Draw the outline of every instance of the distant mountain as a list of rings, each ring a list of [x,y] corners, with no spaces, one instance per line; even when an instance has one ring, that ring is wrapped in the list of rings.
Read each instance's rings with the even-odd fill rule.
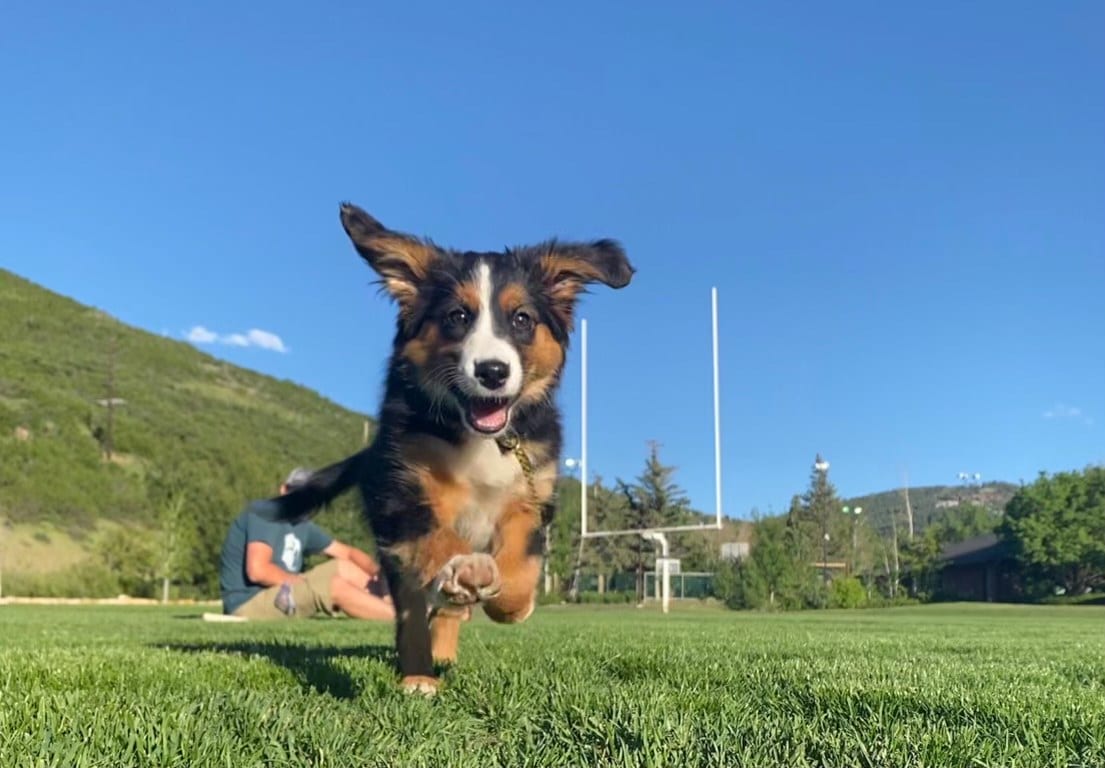
[[[983,506],[998,514],[1002,513],[1006,504],[1018,489],[1017,485],[1003,481],[983,484],[963,486],[925,486],[907,489],[913,517],[915,532],[920,532],[933,523],[942,520],[947,511],[968,503]],[[896,512],[900,531],[907,525],[905,489],[895,489],[847,499],[846,503],[852,507],[861,506],[865,518],[872,527],[881,533],[888,533],[892,528],[892,517]]]

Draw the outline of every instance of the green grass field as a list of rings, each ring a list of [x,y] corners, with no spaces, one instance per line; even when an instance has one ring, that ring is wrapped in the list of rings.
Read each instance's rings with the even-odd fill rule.
[[[650,609],[544,607],[523,626],[502,627],[479,618],[464,627],[460,660],[437,699],[418,699],[396,691],[391,663],[390,627],[329,620],[277,625],[204,623],[192,608],[7,606],[0,606],[0,766],[788,766],[1105,766],[1105,608],[1085,607],[935,606],[864,611],[769,615],[687,608],[665,617]]]

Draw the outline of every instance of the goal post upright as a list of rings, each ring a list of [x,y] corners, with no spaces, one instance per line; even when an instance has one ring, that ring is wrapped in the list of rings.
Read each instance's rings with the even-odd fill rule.
[[[581,487],[581,538],[588,538],[587,521],[587,495],[588,474],[587,451],[587,321],[584,317],[581,321]]]
[[[580,492],[581,540],[591,539],[627,535],[637,535],[660,545],[663,551],[661,558],[662,597],[663,609],[666,614],[670,591],[670,559],[668,555],[665,533],[723,530],[721,459],[720,386],[719,355],[718,298],[717,286],[712,286],[711,291],[712,364],[715,487],[715,520],[710,523],[656,527],[644,529],[590,530],[588,524],[588,374],[588,352],[587,319],[580,318],[581,365],[580,423],[581,427],[580,462],[581,474]]]
[[[712,305],[713,396],[714,414],[715,484],[716,518],[715,524],[718,531],[722,530],[722,500],[720,414],[719,368],[718,315],[718,295],[716,285],[711,289]]]

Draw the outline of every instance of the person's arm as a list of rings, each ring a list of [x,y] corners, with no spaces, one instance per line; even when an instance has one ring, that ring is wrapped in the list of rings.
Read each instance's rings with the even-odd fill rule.
[[[334,539],[322,552],[333,558],[348,560],[372,577],[378,576],[380,569],[378,565],[371,556],[361,550]]]
[[[302,576],[287,571],[272,561],[273,549],[267,544],[260,541],[252,541],[247,544],[246,555],[246,574],[250,581],[267,587],[282,584],[287,582],[294,583],[302,580]]]

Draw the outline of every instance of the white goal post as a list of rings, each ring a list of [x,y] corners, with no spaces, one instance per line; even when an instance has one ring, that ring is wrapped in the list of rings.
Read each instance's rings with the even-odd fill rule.
[[[670,559],[665,533],[714,530],[722,530],[722,494],[719,371],[718,308],[718,289],[714,286],[711,290],[712,308],[713,402],[715,478],[715,519],[712,523],[639,529],[627,529],[604,531],[588,530],[588,460],[587,357],[587,319],[581,319],[581,449],[579,465],[581,472],[581,538],[586,539],[628,535],[640,536],[657,544],[661,551],[657,559],[657,574],[662,580],[662,608],[664,613],[668,613],[670,592]]]

